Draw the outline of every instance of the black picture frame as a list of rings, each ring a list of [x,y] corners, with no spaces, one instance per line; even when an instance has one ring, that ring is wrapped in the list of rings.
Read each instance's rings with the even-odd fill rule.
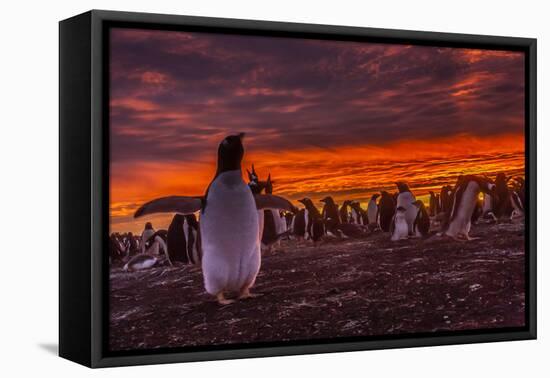
[[[536,339],[536,52],[536,39],[335,26],[122,12],[94,10],[59,22],[59,106],[60,202],[59,248],[59,356],[90,367],[101,367],[288,355],[485,342]],[[526,157],[525,174],[527,187],[526,246],[526,326],[516,329],[482,330],[398,336],[386,336],[314,341],[166,349],[132,352],[109,353],[107,349],[108,281],[108,258],[107,254],[109,177],[108,95],[108,28],[112,26],[136,27],[150,29],[202,31],[307,38],[396,43],[408,43],[419,45],[483,48],[520,51],[525,53],[525,145]]]

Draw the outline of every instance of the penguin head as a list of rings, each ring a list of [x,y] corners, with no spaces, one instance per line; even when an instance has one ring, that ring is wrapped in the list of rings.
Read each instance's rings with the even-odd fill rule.
[[[330,196],[328,196],[324,198],[319,201],[322,202],[328,205],[332,205],[335,204],[333,198]]]
[[[310,205],[313,205],[313,202],[308,198],[306,197],[297,201],[303,204],[307,207]]]
[[[145,224],[145,228],[146,230],[153,229],[153,227],[151,223],[152,222],[148,222]]]
[[[243,137],[244,139],[244,133],[239,133],[241,134],[227,136],[220,144],[218,150],[218,173],[234,170],[240,170],[242,161],[244,154],[244,148],[242,142]]]
[[[255,171],[254,165],[252,163],[251,171],[247,169],[247,171],[249,182],[258,182],[259,179],[257,174]]]
[[[401,193],[406,192],[410,192],[410,190],[408,184],[404,182],[397,182],[395,183],[398,188],[400,194]]]
[[[371,196],[371,200],[376,201],[376,200],[380,195],[377,193],[376,193]]]

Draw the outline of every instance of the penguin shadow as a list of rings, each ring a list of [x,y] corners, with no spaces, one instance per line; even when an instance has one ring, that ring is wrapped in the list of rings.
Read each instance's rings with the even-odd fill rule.
[[[40,343],[36,345],[41,349],[53,355],[58,356],[59,352],[59,348],[57,343]]]

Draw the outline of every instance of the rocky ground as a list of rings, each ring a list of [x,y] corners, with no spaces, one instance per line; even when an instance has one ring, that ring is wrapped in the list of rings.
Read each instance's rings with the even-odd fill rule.
[[[138,272],[126,273],[117,265],[110,269],[110,350],[117,350],[308,339],[477,329],[524,326],[525,297],[524,292],[524,226],[520,223],[502,224],[477,224],[470,235],[480,238],[466,243],[436,236],[426,239],[413,239],[391,243],[388,234],[377,232],[362,240],[328,241],[317,247],[308,242],[283,241],[280,249],[264,254],[260,273],[253,291],[261,296],[225,306],[218,305],[203,289],[201,269],[190,266],[161,266]]]

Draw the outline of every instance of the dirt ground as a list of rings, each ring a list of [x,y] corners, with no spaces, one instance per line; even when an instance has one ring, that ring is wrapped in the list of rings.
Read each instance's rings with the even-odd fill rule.
[[[524,227],[523,223],[491,224],[482,223],[473,227],[470,235],[479,239],[467,243],[436,236],[428,238],[391,242],[388,234],[376,232],[363,239],[327,241],[317,247],[308,242],[283,241],[280,248],[263,255],[262,266],[253,291],[261,296],[221,307],[204,291],[202,273],[198,267],[180,265],[175,267],[161,266],[138,272],[126,273],[118,266],[112,266],[110,276],[110,350],[115,350],[294,340],[340,337],[511,327],[524,325],[525,306],[524,257]]]

